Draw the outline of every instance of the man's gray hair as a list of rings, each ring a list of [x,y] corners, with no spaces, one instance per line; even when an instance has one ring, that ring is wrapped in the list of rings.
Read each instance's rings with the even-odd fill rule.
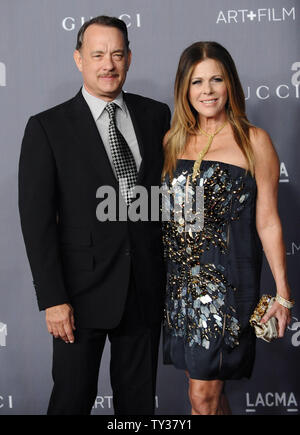
[[[79,30],[77,37],[76,50],[80,50],[82,46],[84,34],[86,30],[90,25],[95,24],[101,25],[103,26],[114,27],[118,29],[122,32],[124,40],[125,46],[128,53],[129,49],[129,44],[127,27],[125,22],[115,17],[111,17],[102,15],[95,17],[88,21],[83,24]]]

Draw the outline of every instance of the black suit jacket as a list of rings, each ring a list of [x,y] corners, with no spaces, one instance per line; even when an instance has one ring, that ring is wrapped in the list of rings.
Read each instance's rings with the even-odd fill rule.
[[[114,175],[101,138],[89,108],[80,91],[75,97],[66,102],[30,118],[26,127],[22,144],[19,167],[19,206],[22,229],[40,310],[63,303],[70,303],[74,306],[76,324],[83,327],[110,328],[116,327],[122,316],[132,266],[139,301],[149,325],[161,319],[164,288],[164,271],[160,222],[99,221],[96,216],[96,210],[100,200],[95,195],[100,186],[108,185],[118,191],[118,183]],[[160,185],[163,160],[162,139],[169,127],[170,111],[167,105],[141,96],[125,93],[124,97],[132,119],[142,158],[137,184],[145,187],[150,192],[150,187]]]

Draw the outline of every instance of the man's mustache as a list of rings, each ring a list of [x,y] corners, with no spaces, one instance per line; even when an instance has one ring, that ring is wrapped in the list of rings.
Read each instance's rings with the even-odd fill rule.
[[[118,74],[102,74],[98,75],[98,78],[107,78],[118,77]]]

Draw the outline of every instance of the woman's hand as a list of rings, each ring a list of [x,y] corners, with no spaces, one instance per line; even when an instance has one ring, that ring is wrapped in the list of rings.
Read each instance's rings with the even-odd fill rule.
[[[278,321],[278,337],[281,338],[284,336],[285,331],[286,327],[290,324],[291,320],[291,318],[290,309],[287,308],[283,306],[276,301],[275,301],[272,306],[262,319],[261,318],[261,323],[266,323],[271,317],[275,317]]]

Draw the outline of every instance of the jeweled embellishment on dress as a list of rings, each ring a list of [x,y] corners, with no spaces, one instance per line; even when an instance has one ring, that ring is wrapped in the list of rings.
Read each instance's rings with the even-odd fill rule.
[[[167,177],[163,184],[163,214],[166,218],[164,224],[164,238],[165,246],[175,240],[177,236],[186,233],[187,237],[182,239],[183,244],[194,242],[197,248],[198,253],[209,249],[213,246],[219,246],[222,252],[226,252],[227,248],[227,229],[231,220],[238,219],[239,214],[246,205],[250,194],[244,190],[243,176],[233,180],[226,169],[222,169],[218,163],[210,165],[203,173],[202,178],[198,177],[193,183],[192,178],[188,172],[184,171],[170,183]],[[203,195],[203,203],[198,195],[196,199],[196,192]],[[170,252],[169,258],[172,259],[172,252]],[[173,253],[176,258],[176,252]]]
[[[210,349],[211,341],[223,337],[226,345],[233,348],[239,344],[240,325],[234,304],[233,294],[235,290],[226,278],[226,270],[221,264],[203,263],[202,257],[204,253],[216,247],[221,254],[226,254],[229,244],[229,230],[231,221],[238,219],[250,196],[245,187],[243,177],[232,178],[228,170],[223,168],[217,162],[211,164],[193,180],[190,173],[185,169],[178,177],[174,177],[171,184],[167,176],[164,183],[163,206],[169,213],[169,218],[163,222],[163,231],[165,255],[168,266],[167,289],[164,324],[171,335],[183,338],[190,346],[199,345],[206,349]],[[199,199],[199,193],[203,200]]]
[[[221,335],[223,336],[226,344],[231,347],[238,345],[238,336],[240,327],[234,307],[225,305],[225,300],[228,291],[235,291],[228,283],[225,278],[223,273],[224,269],[221,265],[208,264],[193,267],[187,277],[169,273],[167,286],[168,290],[167,301],[165,308],[165,325],[173,335],[182,337],[191,345],[198,344],[209,350],[211,340]]]

